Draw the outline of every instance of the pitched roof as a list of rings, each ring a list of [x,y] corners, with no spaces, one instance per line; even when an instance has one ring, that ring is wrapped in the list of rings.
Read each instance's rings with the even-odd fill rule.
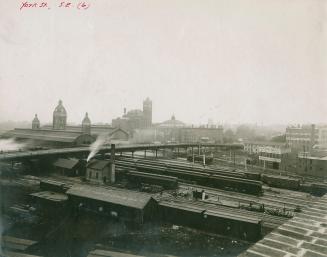
[[[120,189],[109,187],[104,187],[84,185],[80,185],[78,186],[74,186],[66,192],[69,195],[87,198],[114,204],[124,206],[126,206],[138,209],[143,209],[148,203],[152,198],[150,194],[141,193],[133,191]]]
[[[98,170],[102,170],[111,163],[109,162],[111,161],[99,160],[91,160],[91,161],[87,163],[87,168],[95,169]]]
[[[57,167],[69,169],[73,169],[79,162],[79,160],[77,159],[66,159],[60,158],[56,161],[55,161],[53,165]]]

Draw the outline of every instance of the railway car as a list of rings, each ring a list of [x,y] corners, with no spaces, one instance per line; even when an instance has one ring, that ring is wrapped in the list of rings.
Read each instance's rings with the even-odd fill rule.
[[[177,177],[167,176],[162,175],[145,173],[141,172],[133,171],[131,171],[126,174],[127,179],[132,182],[140,185],[144,183],[152,185],[157,185],[161,186],[166,189],[176,189],[178,185],[178,181]]]
[[[262,193],[262,183],[258,181],[249,180],[245,179],[233,178],[217,175],[213,175],[210,179],[210,186],[217,188],[245,193],[255,195],[261,195]]]
[[[248,179],[254,180],[261,181],[261,174],[258,172],[252,172],[244,171],[245,178]]]
[[[270,186],[287,189],[294,190],[299,190],[300,186],[300,180],[298,179],[282,176],[271,175],[261,174],[262,182],[263,182]]]

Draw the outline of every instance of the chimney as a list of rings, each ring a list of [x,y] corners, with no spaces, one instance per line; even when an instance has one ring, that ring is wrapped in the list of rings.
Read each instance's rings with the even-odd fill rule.
[[[124,115],[126,115],[126,106],[124,109]]]
[[[110,181],[111,183],[115,183],[115,144],[111,144],[111,148],[110,161]]]

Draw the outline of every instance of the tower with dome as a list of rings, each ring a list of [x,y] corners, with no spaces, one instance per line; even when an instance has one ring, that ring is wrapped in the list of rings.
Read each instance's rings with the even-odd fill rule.
[[[65,130],[67,121],[67,114],[66,110],[63,105],[62,102],[62,100],[59,100],[59,102],[53,113],[53,129],[56,130]]]

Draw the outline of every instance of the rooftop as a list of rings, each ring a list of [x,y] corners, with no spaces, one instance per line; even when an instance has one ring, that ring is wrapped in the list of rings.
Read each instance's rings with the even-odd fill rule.
[[[26,139],[41,140],[47,141],[68,142],[74,142],[78,137],[83,135],[81,131],[73,131],[59,130],[39,129],[35,130],[29,129],[25,129],[15,128],[15,129],[7,132],[2,135],[3,137],[20,138]]]
[[[53,165],[57,167],[68,169],[73,169],[79,162],[79,160],[77,159],[65,159],[61,158],[56,161],[55,161]]]
[[[120,189],[109,187],[104,187],[84,185],[80,185],[78,186],[74,186],[66,192],[68,195],[75,196],[92,199],[124,206],[126,206],[138,209],[143,209],[153,197],[149,194],[141,193],[133,191]]]
[[[62,202],[67,200],[68,198],[68,196],[64,194],[48,191],[44,191],[40,192],[29,194],[34,197],[43,199],[56,202]]]

